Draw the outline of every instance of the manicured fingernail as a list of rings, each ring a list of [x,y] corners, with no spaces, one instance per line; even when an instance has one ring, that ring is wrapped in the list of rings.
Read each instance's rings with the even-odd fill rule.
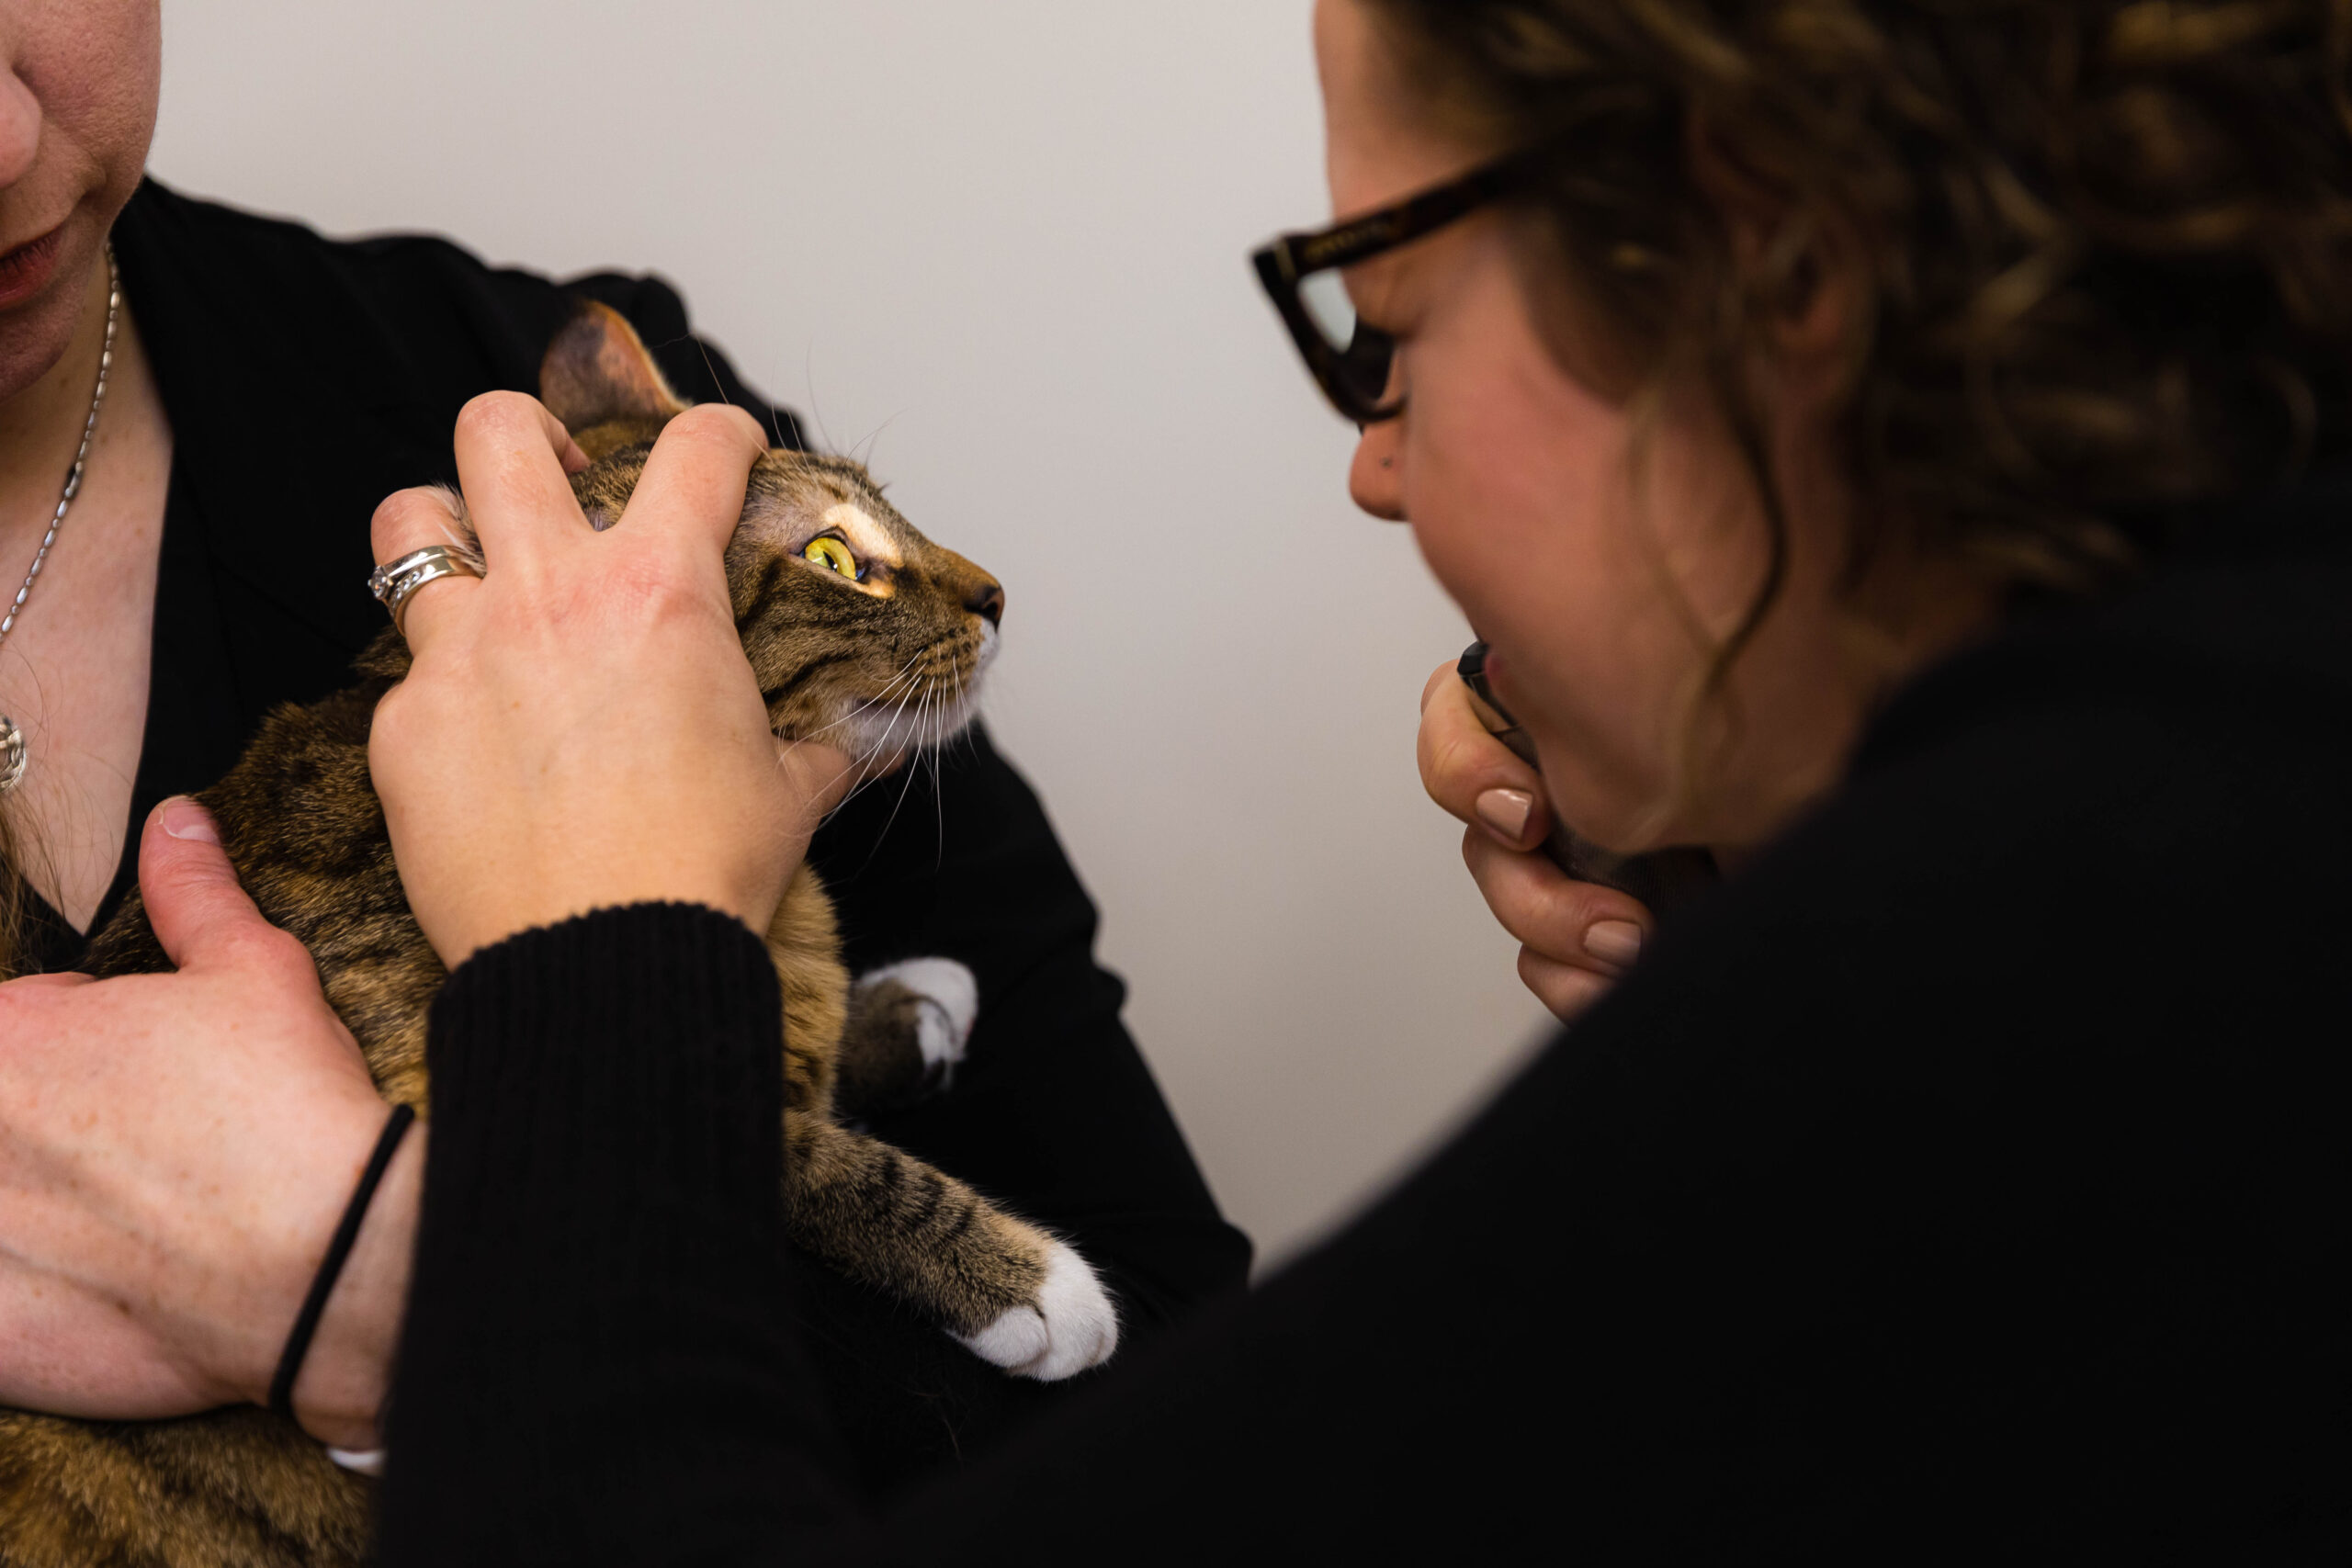
[[[1617,920],[1605,920],[1595,924],[1587,931],[1585,944],[1588,954],[1602,962],[1622,967],[1631,965],[1638,957],[1644,941],[1642,930],[1634,923]]]
[[[167,835],[179,840],[218,844],[220,840],[218,830],[209,813],[187,796],[175,796],[163,803],[158,811],[159,825]]]
[[[1477,795],[1474,807],[1482,821],[1515,844],[1524,834],[1534,799],[1529,792],[1496,787]]]

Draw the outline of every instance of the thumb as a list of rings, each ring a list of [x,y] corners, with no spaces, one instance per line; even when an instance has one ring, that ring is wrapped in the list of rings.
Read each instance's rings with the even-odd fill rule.
[[[159,804],[146,824],[140,849],[140,886],[148,915],[160,942],[175,967],[184,969],[257,929],[270,930],[239,884],[210,815],[193,799],[176,795]]]

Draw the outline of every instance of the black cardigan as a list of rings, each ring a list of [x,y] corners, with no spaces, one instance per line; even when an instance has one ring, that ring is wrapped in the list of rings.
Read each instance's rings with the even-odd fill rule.
[[[383,496],[400,486],[454,479],[450,430],[464,400],[489,389],[535,389],[539,356],[576,291],[606,300],[629,317],[683,393],[751,407],[792,446],[798,427],[745,389],[722,354],[692,336],[679,296],[658,279],[604,275],[564,283],[490,266],[442,240],[416,236],[333,243],[304,228],[187,199],[148,182],[113,230],[126,299],[154,367],[175,440],[154,628],[153,690],[128,842],[155,801],[209,784],[232,765],[261,715],[280,702],[311,700],[350,682],[349,662],[385,623],[367,591],[369,516]],[[953,1093],[910,1113],[876,1119],[874,1130],[1068,1235],[1108,1274],[1130,1329],[1144,1336],[1246,1277],[1249,1244],[1220,1218],[1119,1016],[1124,990],[1090,955],[1097,919],[1030,790],[978,731],[932,777],[921,772],[892,828],[897,786],[852,801],[820,831],[810,855],[832,888],[854,970],[926,953],[960,957],[978,973],[983,1013]],[[1057,1392],[1001,1375],[883,1298],[813,1268],[797,1299],[860,1477],[880,1486],[985,1446]],[[71,968],[83,943],[51,914],[37,934],[43,968]],[[103,921],[135,879],[135,853],[127,852]]]
[[[2352,1303],[2346,1299],[2352,856],[2352,486],[2318,486],[2208,520],[2203,547],[2105,608],[2045,611],[1913,683],[1877,720],[1838,797],[1662,932],[1635,971],[1418,1175],[1325,1249],[1106,1375],[1085,1401],[933,1486],[878,1504],[846,1478],[786,1306],[808,1276],[778,1260],[775,994],[756,942],[709,911],[639,907],[509,939],[455,975],[433,1018],[436,1130],[380,1504],[386,1564],[1308,1562],[2346,1561],[2352,1534]]]

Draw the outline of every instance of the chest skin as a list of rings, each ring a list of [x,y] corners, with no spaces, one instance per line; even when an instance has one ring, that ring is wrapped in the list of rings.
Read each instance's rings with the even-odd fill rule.
[[[0,649],[0,708],[26,736],[30,762],[22,784],[6,801],[23,873],[36,891],[79,930],[86,928],[115,875],[125,844],[147,713],[160,547],[174,441],[154,379],[126,300],[107,397],[78,492],[17,625]],[[7,548],[0,562],[0,600],[12,603],[57,502],[70,446],[42,490],[22,489],[0,502]]]

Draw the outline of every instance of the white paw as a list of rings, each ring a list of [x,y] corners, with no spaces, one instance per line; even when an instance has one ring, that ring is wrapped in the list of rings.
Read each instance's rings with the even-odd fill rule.
[[[918,1044],[926,1066],[938,1068],[942,1088],[952,1078],[954,1066],[962,1060],[978,1010],[978,986],[972,972],[962,963],[941,956],[907,960],[869,972],[856,982],[860,990],[884,981],[897,981],[920,998],[917,1031]]]
[[[1108,1360],[1117,1346],[1118,1325],[1114,1306],[1089,1265],[1066,1244],[1053,1242],[1047,1259],[1046,1275],[1036,1307],[1023,1306],[1008,1311],[975,1336],[956,1337],[980,1357],[1013,1373],[1043,1381],[1059,1381]]]

